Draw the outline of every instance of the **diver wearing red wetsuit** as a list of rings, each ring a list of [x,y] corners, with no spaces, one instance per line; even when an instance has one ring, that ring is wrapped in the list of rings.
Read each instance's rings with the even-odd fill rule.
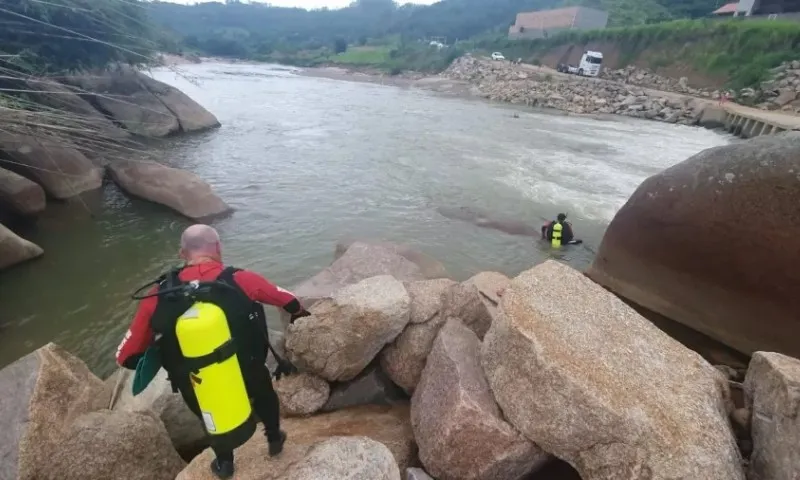
[[[232,293],[220,295],[218,305],[225,312],[234,342],[248,395],[252,398],[254,410],[264,425],[271,456],[280,454],[287,436],[280,428],[278,399],[272,385],[270,372],[265,365],[269,343],[263,304],[280,307],[292,315],[291,321],[309,314],[293,294],[276,286],[257,273],[223,266],[221,259],[221,244],[217,231],[206,225],[193,225],[186,230],[181,239],[181,256],[186,262],[186,266],[161,278],[158,284],[148,292],[155,295],[167,283],[165,279],[169,276],[169,282],[183,284],[196,280],[206,282],[218,280],[234,287]],[[128,369],[135,369],[139,360],[148,348],[155,343],[158,333],[162,365],[169,375],[173,389],[180,392],[188,407],[201,419],[202,415],[188,375],[180,375],[182,358],[174,333],[176,320],[190,307],[181,301],[153,295],[142,299],[129,329],[117,350],[116,359],[119,365]],[[218,478],[230,478],[234,471],[234,451],[215,451],[216,457],[210,466],[212,471]]]

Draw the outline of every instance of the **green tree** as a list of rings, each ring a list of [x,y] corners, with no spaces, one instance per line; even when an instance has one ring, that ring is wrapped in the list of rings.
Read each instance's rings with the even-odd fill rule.
[[[0,3],[0,52],[9,55],[6,63],[22,70],[32,70],[38,73],[54,73],[105,66],[112,62],[138,64],[149,63],[154,52],[160,48],[177,51],[178,47],[175,39],[159,33],[150,22],[143,3],[136,0],[52,0],[45,1],[30,0],[11,0]]]

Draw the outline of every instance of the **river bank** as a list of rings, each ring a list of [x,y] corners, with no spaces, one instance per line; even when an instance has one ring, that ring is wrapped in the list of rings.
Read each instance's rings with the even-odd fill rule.
[[[745,366],[714,365],[662,332],[607,290],[562,262],[546,261],[511,278],[494,271],[481,272],[462,282],[453,281],[439,261],[397,244],[356,242],[339,247],[334,261],[320,273],[291,288],[312,313],[290,325],[284,319],[269,338],[300,371],[274,382],[289,439],[281,456],[267,457],[260,431],[236,450],[236,475],[243,480],[312,480],[323,477],[368,480],[400,480],[402,474],[416,480],[551,480],[598,480],[623,477],[633,468],[645,470],[654,478],[741,480],[748,478],[778,479],[798,466],[793,450],[800,439],[791,407],[797,400],[786,388],[800,380],[800,359],[759,350]],[[78,478],[97,480],[122,476],[136,480],[212,480],[209,465],[214,457],[200,423],[161,373],[137,398],[131,394],[132,374],[121,370],[103,380],[92,374],[83,362],[55,344],[48,344],[0,371],[0,387],[9,393],[0,411],[10,422],[10,436],[0,442],[5,461],[0,473],[11,473],[10,478]],[[547,305],[571,305],[570,316]],[[610,451],[596,446],[603,438],[615,445]]]

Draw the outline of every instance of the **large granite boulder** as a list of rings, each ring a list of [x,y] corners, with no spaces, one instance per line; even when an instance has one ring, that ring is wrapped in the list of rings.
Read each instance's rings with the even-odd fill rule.
[[[288,327],[285,346],[289,360],[302,370],[316,374],[329,381],[345,381],[353,379],[369,364],[386,344],[391,342],[398,336],[409,321],[410,298],[403,284],[391,276],[384,275],[367,279],[339,290],[330,298],[317,303],[310,310],[312,315],[299,319]]]
[[[0,452],[0,478],[25,480],[46,479],[76,480],[90,478],[172,479],[183,467],[183,462],[173,448],[163,424],[152,414],[145,414],[109,411],[102,381],[93,375],[84,363],[54,344],[49,344],[0,370]]]
[[[65,126],[72,128],[75,135],[87,137],[95,143],[91,146],[87,145],[89,149],[105,142],[122,140],[131,136],[126,131],[118,127],[85,99],[80,96],[81,91],[73,87],[49,80],[38,78],[30,78],[28,79],[18,79],[20,86],[27,89],[26,95],[38,104],[62,112],[71,113],[64,120],[68,122]],[[59,121],[54,118],[48,121]]]
[[[501,273],[495,272],[482,272],[475,275],[463,283],[474,285],[480,294],[484,305],[487,310],[492,316],[496,313],[497,307],[500,301],[500,292],[504,290],[510,284],[510,279]]]
[[[390,275],[400,281],[407,282],[426,279],[425,273],[421,267],[398,252],[399,247],[395,247],[390,244],[373,244],[362,242],[355,242],[350,244],[344,253],[340,253],[341,246],[337,246],[337,257],[330,266],[313,277],[296,286],[292,290],[307,307],[321,299],[330,297],[334,292],[344,287],[375,276]]]
[[[103,170],[72,146],[60,141],[23,135],[0,132],[0,163],[3,167],[21,174],[41,185],[47,194],[57,199],[66,199],[84,192],[98,189],[102,186]],[[11,162],[3,162],[4,157]]]
[[[435,341],[422,376],[411,402],[411,416],[415,437],[418,442],[420,459],[428,472],[440,480],[517,480],[534,471],[548,460],[549,456],[505,421],[494,399],[480,363],[480,342],[475,333],[456,319],[451,319],[444,325]]]
[[[442,305],[442,295],[449,289],[458,283],[454,281],[446,278],[439,278],[437,279],[409,282],[405,285],[409,294],[411,302],[410,313],[410,323],[415,324],[419,324],[427,322],[440,312]]]
[[[46,203],[45,192],[39,185],[24,177],[18,174],[0,167],[0,208],[6,208],[17,215],[29,216],[37,214],[44,210]]]
[[[41,462],[35,475],[19,478],[73,480],[97,479],[172,480],[186,465],[173,447],[163,424],[153,412],[114,412],[107,409],[84,414],[76,418],[64,431],[58,446]]]
[[[416,447],[409,419],[409,406],[376,406],[360,407],[306,417],[287,418],[282,420],[282,428],[287,432],[289,437],[282,454],[273,458],[267,456],[267,445],[260,430],[244,445],[236,450],[236,478],[240,480],[296,480],[287,475],[287,470],[304,458],[314,444],[332,437],[367,437],[385,445],[392,454],[397,466],[402,471],[414,465],[416,454]],[[214,455],[209,448],[194,459],[184,471],[179,474],[176,480],[216,480],[208,467]]]
[[[64,82],[77,87],[86,92],[81,95],[133,134],[148,137],[163,137],[181,131],[188,132],[208,129],[219,126],[217,119],[208,111],[178,90],[130,68],[123,67],[97,75],[67,77]]]
[[[414,249],[407,245],[384,241],[352,240],[345,240],[337,243],[335,251],[335,260],[344,255],[350,247],[357,243],[367,244],[401,256],[413,263],[419,268],[424,278],[429,279],[448,278],[448,272],[442,263],[430,256]]]
[[[43,254],[43,250],[38,246],[18,236],[12,231],[0,224],[0,269],[6,268],[38,257]]]
[[[482,363],[494,395],[507,420],[531,441],[574,466],[584,480],[619,478],[734,480],[744,480],[741,459],[727,416],[730,393],[725,376],[699,356],[668,336],[619,299],[572,268],[551,260],[519,275],[505,291],[498,314],[484,340]]]
[[[500,273],[486,272],[477,275],[462,283],[456,285],[445,291],[442,299],[441,314],[445,319],[457,318],[470,328],[482,339],[491,326],[498,300],[497,291],[507,285],[508,279]]]
[[[130,412],[154,412],[163,423],[175,448],[179,452],[192,452],[207,446],[208,442],[201,420],[187,407],[180,393],[173,393],[166,372],[162,369],[144,391],[133,397],[132,391],[134,372],[120,368],[117,372],[106,380],[106,386],[120,386],[113,396],[114,400],[110,408],[115,411]]]
[[[409,324],[398,337],[381,352],[380,360],[382,368],[393,382],[405,390],[409,394],[413,393],[421,375],[435,338],[446,319],[440,313],[445,293],[458,285],[455,281],[444,279],[408,282],[407,287],[411,301],[411,319]]]
[[[281,415],[290,416],[300,416],[313,414],[321,409],[329,399],[330,393],[330,386],[327,381],[315,375],[307,373],[298,373],[281,377],[282,379],[272,382],[279,399]]]
[[[800,131],[780,134],[761,136],[747,141],[708,149],[644,181],[611,222],[588,274],[594,280],[625,298],[703,333],[744,353],[765,350],[800,356],[800,343],[795,340],[800,323],[800,297],[795,289],[800,282],[800,250],[796,247],[800,233],[800,180]]]
[[[800,471],[800,360],[776,353],[756,352],[752,357],[745,379],[745,399],[748,407],[752,413],[751,428],[753,446],[748,475],[748,480],[796,480]]]
[[[381,443],[366,437],[336,437],[324,440],[312,446],[307,452],[304,458],[288,469],[284,476],[288,480],[314,480],[331,479],[366,480],[401,480],[400,472],[389,449]]]
[[[142,73],[138,73],[137,76],[142,85],[150,92],[157,97],[178,120],[181,132],[194,132],[207,130],[213,128],[219,127],[220,124],[215,116],[181,91],[173,87]]]
[[[178,119],[154,94],[147,90],[136,73],[129,69],[125,68],[120,70],[110,71],[101,74],[67,77],[62,81],[83,90],[82,96],[132,134],[147,137],[163,137],[177,132],[181,129]]]
[[[140,161],[118,161],[109,165],[110,174],[120,188],[131,195],[153,202],[164,205],[191,219],[200,220],[213,218],[230,212],[231,208],[220,198],[213,191],[209,184],[193,173],[152,162]]]

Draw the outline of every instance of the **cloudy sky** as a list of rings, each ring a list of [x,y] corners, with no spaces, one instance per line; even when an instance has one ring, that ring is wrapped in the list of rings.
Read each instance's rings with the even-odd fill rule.
[[[331,8],[339,8],[344,7],[350,4],[353,0],[270,0],[266,2],[276,6],[297,7],[311,9],[326,7]],[[430,4],[439,0],[400,0],[399,3],[407,3]],[[198,0],[169,0],[177,3],[188,4],[198,3]]]

